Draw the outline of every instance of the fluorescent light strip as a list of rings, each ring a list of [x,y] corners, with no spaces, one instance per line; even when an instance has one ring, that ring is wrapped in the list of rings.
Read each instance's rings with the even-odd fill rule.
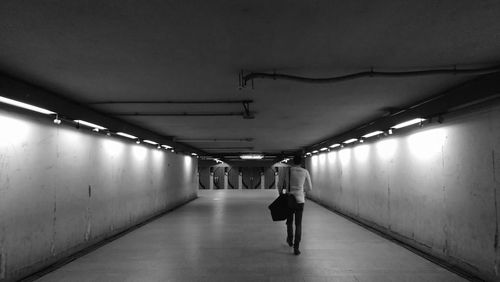
[[[311,153],[315,154],[319,152],[318,150],[311,151],[313,152]]]
[[[173,147],[166,145],[160,145],[166,149],[173,149]]]
[[[81,120],[73,120],[76,122],[80,124],[82,124],[86,126],[102,130],[106,129],[106,128],[99,125],[98,125],[88,122]]]
[[[342,143],[346,144],[349,144],[357,141],[359,139],[353,138],[348,140],[347,140]]]
[[[116,134],[130,139],[137,139],[137,137],[126,133],[121,132],[117,132]]]
[[[383,133],[383,131],[376,131],[372,132],[362,136],[363,138],[367,138],[379,135]]]
[[[192,156],[199,156],[195,153],[191,153]]]
[[[259,160],[264,158],[264,156],[259,154],[248,154],[246,155],[240,155],[240,158],[243,159],[248,160],[252,160],[259,159]]]
[[[425,120],[426,119],[420,118],[416,118],[396,125],[391,127],[392,128],[397,129],[401,128],[415,124],[419,123]]]
[[[328,147],[332,148],[335,148],[341,146],[341,144],[336,143],[338,144],[334,144]]]
[[[49,115],[51,114],[55,114],[57,113],[35,106],[31,105],[21,102],[7,98],[0,96],[0,102],[14,106],[26,109],[40,113]]]
[[[149,140],[143,140],[143,142],[154,145],[157,145],[159,143]]]
[[[320,151],[325,151],[329,149],[325,147],[323,148],[321,148]]]

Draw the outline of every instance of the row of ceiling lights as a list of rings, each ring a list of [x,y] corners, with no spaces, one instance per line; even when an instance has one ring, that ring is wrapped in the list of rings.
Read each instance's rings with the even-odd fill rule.
[[[315,150],[311,152],[307,152],[304,157],[312,156],[313,154],[317,154],[321,152],[329,151],[336,148],[342,148],[346,145],[355,143],[356,142],[363,143],[367,139],[373,137],[379,136],[383,134],[386,135],[392,135],[394,130],[394,129],[398,129],[417,124],[422,124],[422,122],[426,120],[423,118],[415,118],[402,123],[397,124],[389,128],[386,132],[379,130],[369,133],[364,135],[359,138],[352,138],[342,142],[343,143],[337,143],[333,144],[328,147],[324,147],[318,150]],[[288,161],[288,159],[285,159],[284,162]]]
[[[54,123],[60,125],[62,122],[57,113],[46,109],[25,103],[11,99],[0,96],[0,102],[21,108],[33,111],[44,114],[49,115],[55,116]],[[89,122],[83,120],[77,119],[77,120],[70,121],[76,123],[77,128],[81,125],[91,128],[94,132],[98,132],[102,131],[106,133],[106,135],[110,136],[113,134],[119,135],[119,136],[134,140],[138,144],[142,143],[140,138],[130,134],[122,132],[112,132],[106,128],[102,126]],[[165,149],[170,151],[175,152],[174,148],[167,145],[163,145],[151,140],[143,139],[142,142],[150,144],[155,146],[159,149]],[[199,157],[196,153],[191,153],[192,157],[193,156]]]

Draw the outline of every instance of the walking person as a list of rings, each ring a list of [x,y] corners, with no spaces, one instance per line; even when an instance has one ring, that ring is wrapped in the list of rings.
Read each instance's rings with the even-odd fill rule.
[[[302,232],[302,218],[305,200],[305,192],[308,192],[312,190],[312,184],[309,172],[305,169],[301,167],[302,161],[302,155],[296,155],[293,160],[293,165],[290,169],[289,185],[290,189],[290,193],[294,195],[298,204],[297,207],[291,215],[286,219],[287,231],[287,242],[289,246],[294,248],[294,254],[298,255],[301,253],[299,249]],[[294,217],[295,219],[295,238],[293,227]]]

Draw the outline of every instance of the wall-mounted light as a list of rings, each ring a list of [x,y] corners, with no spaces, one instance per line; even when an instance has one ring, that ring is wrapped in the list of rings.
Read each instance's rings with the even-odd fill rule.
[[[61,124],[61,122],[62,122],[59,118],[57,114],[54,120],[53,119],[54,124],[58,124],[57,125]]]
[[[405,127],[419,123],[420,123],[426,119],[420,118],[416,118],[411,120],[410,120],[396,125],[391,127],[393,129],[397,129]]]
[[[153,145],[157,145],[159,143],[149,140],[143,140],[143,142]]]
[[[26,109],[40,113],[49,115],[53,114],[57,114],[56,113],[46,109],[28,104],[0,96],[0,102],[14,106]]]
[[[136,144],[140,144],[141,142],[138,138],[136,141]]]
[[[137,137],[126,133],[120,132],[115,133],[120,136],[125,137],[131,139],[137,139]]]
[[[240,155],[241,160],[242,159],[249,160],[259,160],[264,158],[264,155],[260,154],[247,154],[245,155]]]
[[[74,120],[76,123],[80,124],[93,128],[93,131],[105,130],[106,128],[102,126],[91,123],[86,121],[80,120]]]
[[[391,129],[389,129],[388,132],[389,135],[392,135],[393,134],[393,130]]]
[[[382,134],[383,134],[383,131],[375,131],[370,133],[369,133],[362,136],[363,138],[367,138],[375,136]]]
[[[364,143],[364,139],[362,138],[360,138],[359,141],[360,143]]]
[[[342,143],[346,144],[349,144],[357,141],[359,139],[353,138],[348,140],[347,140]]]
[[[161,149],[162,148],[159,144],[157,147],[157,149]]]

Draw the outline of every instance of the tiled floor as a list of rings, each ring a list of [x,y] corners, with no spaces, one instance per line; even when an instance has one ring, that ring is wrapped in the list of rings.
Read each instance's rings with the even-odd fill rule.
[[[43,277],[38,281],[288,281],[452,281],[466,281],[460,277],[367,230],[337,215],[310,201],[306,203],[304,212],[302,252],[301,256],[294,256],[291,249],[285,242],[285,226],[283,222],[272,222],[266,206],[276,197],[275,191],[245,190],[241,191],[200,191],[198,199],[86,255]]]

